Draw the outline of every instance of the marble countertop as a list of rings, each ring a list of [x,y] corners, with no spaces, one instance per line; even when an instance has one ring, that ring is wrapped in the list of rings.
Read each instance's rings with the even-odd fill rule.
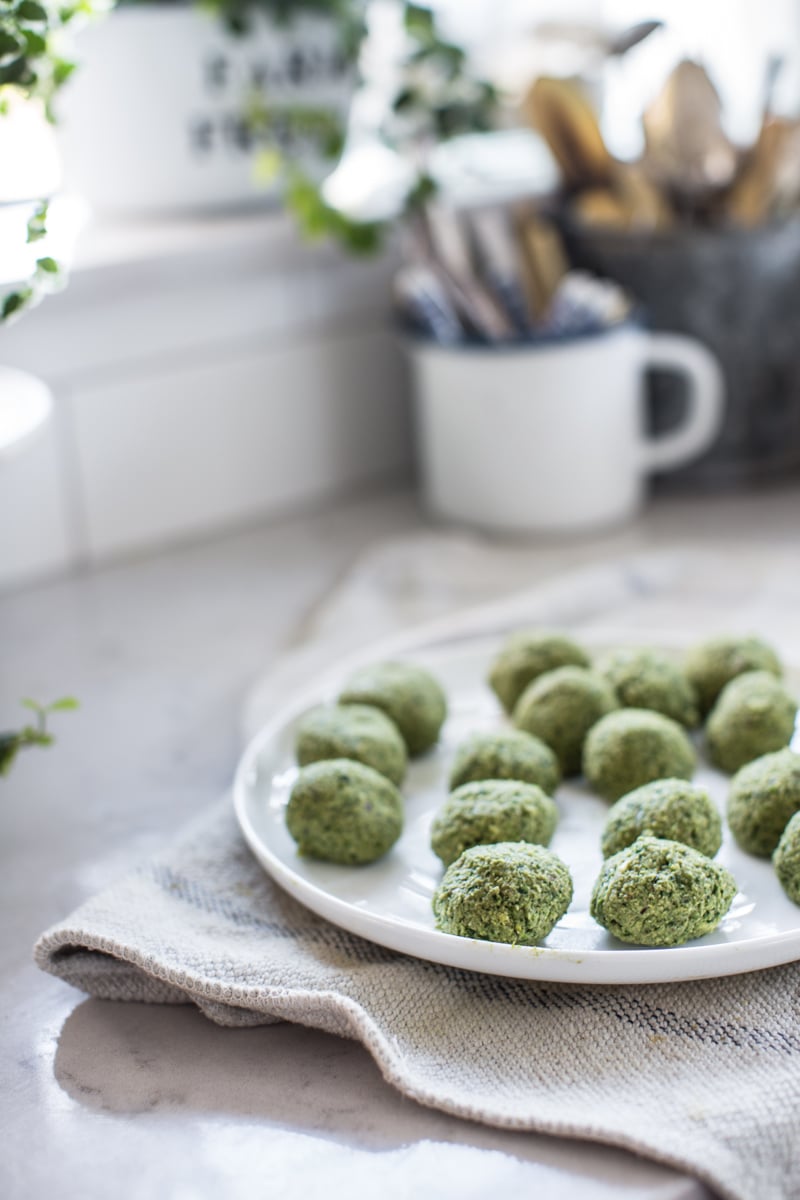
[[[385,539],[425,528],[408,494],[375,494],[223,539],[0,596],[0,728],[16,723],[20,695],[48,699],[68,691],[81,697],[81,712],[59,717],[57,748],[24,755],[2,788],[3,857],[2,1004],[3,1082],[0,1103],[5,1140],[0,1191],[6,1197],[57,1195],[64,1200],[249,1197],[263,1190],[274,1196],[388,1198],[425,1194],[468,1200],[493,1188],[552,1199],[634,1196],[641,1200],[697,1200],[710,1194],[695,1182],[623,1151],[485,1128],[418,1107],[386,1085],[361,1046],[287,1024],[246,1030],[220,1030],[189,1008],[106,1004],[86,999],[32,967],[29,952],[37,933],[148,854],[227,786],[238,755],[241,705],[249,685],[311,621],[320,603],[363,550]],[[562,570],[635,550],[672,547],[725,548],[746,567],[747,549],[769,542],[799,559],[800,487],[736,498],[660,499],[636,524],[598,539],[521,548],[528,585]]]

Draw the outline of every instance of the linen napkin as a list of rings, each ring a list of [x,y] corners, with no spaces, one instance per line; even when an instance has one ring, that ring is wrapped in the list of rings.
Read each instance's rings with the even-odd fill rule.
[[[388,1081],[417,1102],[490,1124],[620,1145],[693,1174],[732,1200],[785,1200],[800,1196],[800,963],[735,977],[678,984],[590,987],[517,981],[443,967],[386,950],[330,925],[287,896],[265,875],[246,848],[226,800],[188,829],[167,851],[48,931],[34,949],[38,965],[93,996],[110,999],[195,1004],[216,1023],[235,1026],[290,1020],[362,1041]],[[777,557],[761,556],[757,570],[742,571],[742,561],[664,555],[584,570],[476,611],[459,628],[496,629],[529,621],[589,630],[614,626],[636,630],[719,626],[723,599],[725,623],[734,628],[765,628],[786,647],[790,639],[796,584]],[[461,561],[469,578],[491,552],[444,538],[439,544],[391,546],[363,564],[332,604],[350,630],[354,612],[362,613],[356,633],[387,628],[387,618],[442,612],[453,599],[451,585]],[[327,636],[328,650],[301,650],[250,702],[251,721],[285,698],[286,677],[300,684],[348,640]],[[397,572],[399,604],[393,609],[387,564],[406,561],[407,573]],[[364,616],[367,593],[372,594],[373,618]],[[377,579],[384,579],[381,603],[375,601]],[[323,632],[330,617],[322,613],[315,624]],[[438,571],[442,587],[430,586]]]

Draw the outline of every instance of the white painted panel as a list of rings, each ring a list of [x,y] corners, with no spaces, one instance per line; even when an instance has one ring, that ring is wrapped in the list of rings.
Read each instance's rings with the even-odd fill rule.
[[[153,374],[139,373],[76,387],[73,396],[74,429],[90,556],[99,558],[152,544],[170,541],[261,514],[280,511],[341,488],[406,469],[410,458],[403,359],[390,333],[319,338],[238,355],[229,361],[200,362]]]
[[[230,341],[279,333],[309,323],[308,314],[316,311],[313,272],[309,269],[259,275],[250,271],[235,275],[221,267],[198,274],[180,264],[139,264],[125,271],[77,274],[67,289],[29,314],[4,337],[3,363],[31,371],[52,382],[65,378],[78,381],[88,372],[128,369],[128,365],[166,357],[190,359],[196,351],[216,344],[224,354]]]
[[[24,582],[40,576],[60,571],[69,565],[72,555],[69,540],[62,485],[62,469],[55,423],[51,422],[16,454],[0,457],[0,588]]]
[[[388,321],[390,280],[394,262],[387,258],[357,262],[299,253],[293,263],[270,262],[255,241],[249,261],[238,249],[235,254],[211,253],[190,262],[183,258],[127,265],[124,269],[76,272],[68,287],[3,334],[3,363],[36,373],[52,383],[65,378],[78,380],[89,372],[120,369],[160,358],[189,356],[215,344],[220,354],[231,354],[230,343],[284,334],[317,331],[368,322],[373,328],[382,317]]]
[[[391,283],[399,261],[389,253],[373,258],[351,258],[337,257],[325,261],[320,256],[315,273],[315,288],[317,295],[318,315],[321,320],[337,319],[341,322],[345,319],[374,322],[383,315],[388,323],[391,319]]]

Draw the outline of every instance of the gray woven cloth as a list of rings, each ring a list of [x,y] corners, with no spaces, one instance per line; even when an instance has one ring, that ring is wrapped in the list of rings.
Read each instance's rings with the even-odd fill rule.
[[[165,854],[85,905],[39,939],[35,952],[39,966],[98,998],[196,1005],[216,1023],[235,1026],[290,1020],[363,1041],[389,1082],[420,1103],[493,1125],[609,1142],[676,1166],[736,1200],[783,1200],[800,1196],[800,963],[739,977],[680,984],[599,988],[525,982],[455,970],[390,952],[328,924],[285,895],[266,877],[241,840],[227,800],[188,830]],[[583,572],[500,605],[505,620],[564,621],[586,630],[613,617],[640,624],[642,606],[661,623],[687,618],[686,594],[700,564],[662,560]],[[771,626],[779,634],[787,596],[779,563],[771,576],[764,561],[761,576],[748,575],[728,610],[738,621],[770,608],[754,579],[772,579]],[[322,656],[304,651],[293,659],[292,677],[318,668]],[[475,629],[496,624],[501,610],[475,616]],[[712,592],[720,583],[721,564],[707,564]],[[261,713],[269,709],[269,687],[258,691]],[[440,547],[436,560],[445,571],[448,557]]]

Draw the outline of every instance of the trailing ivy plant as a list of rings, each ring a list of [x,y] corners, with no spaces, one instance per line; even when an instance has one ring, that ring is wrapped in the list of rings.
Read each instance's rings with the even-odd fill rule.
[[[403,65],[401,85],[392,102],[387,134],[389,140],[412,138],[418,144],[435,144],[466,133],[485,132],[496,126],[498,95],[494,85],[474,74],[467,51],[440,34],[432,9],[415,3],[404,3],[404,25],[409,47]],[[392,134],[401,117],[409,127],[406,134]]]
[[[434,185],[425,167],[423,150],[463,133],[489,130],[496,126],[498,97],[493,85],[475,75],[466,50],[441,35],[433,11],[425,5],[403,0],[402,11],[406,45],[400,72],[401,84],[390,100],[379,134],[386,143],[417,164],[417,178],[406,199],[406,212],[412,212],[429,198]],[[302,234],[309,240],[332,239],[354,254],[370,254],[382,245],[391,223],[357,221],[325,201],[323,185],[299,164],[286,145],[304,144],[333,166],[342,152],[347,124],[331,109],[278,102],[260,94],[252,96],[246,106],[246,121],[252,140],[262,148],[257,160],[262,181],[278,184],[285,206],[293,216]],[[245,35],[252,27],[254,15],[263,12],[284,23],[306,12],[330,16],[338,32],[343,54],[358,84],[357,64],[366,32],[364,17],[365,0],[198,0],[202,8],[214,12],[231,31]],[[120,0],[124,3],[141,3],[149,0]]]
[[[278,184],[286,208],[292,213],[301,233],[309,240],[332,238],[355,254],[371,253],[380,245],[382,230],[379,224],[355,221],[325,202],[319,182],[297,162],[297,157],[285,147],[302,145],[313,151],[318,158],[333,166],[340,156],[345,142],[346,121],[330,108],[274,101],[258,92],[250,97],[246,106],[246,119],[250,135],[261,148],[257,161],[257,170],[262,182]],[[200,6],[215,13],[225,26],[235,33],[247,34],[252,27],[254,15],[264,13],[283,25],[304,14],[327,16],[334,24],[344,69],[351,71],[355,82],[358,78],[358,60],[366,33],[365,14],[366,0],[199,0]]]
[[[400,68],[400,85],[390,100],[378,133],[382,140],[415,165],[416,179],[406,198],[404,214],[409,215],[422,206],[436,188],[426,166],[427,153],[439,143],[462,134],[487,131],[497,126],[499,98],[493,85],[475,74],[466,49],[442,36],[431,8],[406,0],[403,4],[403,23],[406,45]],[[327,113],[327,124],[318,111],[272,105],[259,98],[251,109],[250,118],[255,134],[270,147],[262,156],[266,174],[281,181],[285,204],[308,239],[331,238],[355,254],[371,253],[383,243],[390,222],[357,222],[325,201],[323,187],[268,138],[270,130],[287,123],[295,130],[312,130],[316,124],[318,153],[332,160],[338,158],[346,130],[333,114]],[[239,3],[258,7],[258,0],[213,0],[222,10]],[[348,0],[327,5],[321,0],[316,7],[340,14]],[[285,7],[286,11],[295,6],[276,0],[260,0],[266,8]]]
[[[54,738],[48,727],[48,718],[52,713],[77,709],[79,702],[72,697],[63,697],[45,706],[29,698],[22,701],[23,706],[32,711],[35,716],[35,723],[25,725],[21,729],[9,732],[0,732],[0,777],[8,774],[20,750],[33,746],[45,747],[53,744]]]
[[[340,156],[344,145],[345,127],[337,114],[322,108],[277,104],[266,101],[262,96],[255,96],[249,106],[247,117],[250,132],[262,148],[257,160],[259,176],[264,183],[278,183],[285,206],[291,213],[302,235],[309,240],[331,238],[355,254],[367,254],[375,251],[380,244],[383,230],[379,224],[355,221],[326,202],[320,185],[282,146],[287,136],[314,149],[319,158],[333,165]]]
[[[60,46],[63,31],[98,10],[94,0],[69,0],[62,4],[37,0],[0,0],[0,120],[8,115],[12,98],[40,99],[48,119],[53,120],[53,101],[58,91],[74,71],[74,63],[63,55]],[[9,319],[35,303],[60,283],[61,270],[58,263],[49,255],[36,258],[31,276],[12,291],[0,297],[0,322]],[[27,224],[27,243],[31,244],[43,240],[47,233],[48,199],[40,198]]]
[[[46,294],[58,286],[62,277],[62,268],[52,256],[44,255],[36,258],[33,273],[25,282],[0,298],[0,321],[8,320],[26,308],[34,305]],[[48,201],[44,200],[37,203],[35,210],[27,223],[26,244],[32,244],[43,239],[47,232]]]
[[[4,86],[13,85],[28,97],[38,96],[44,103],[48,115],[52,120],[52,102],[58,90],[74,71],[74,64],[59,51],[59,34],[79,18],[91,15],[94,10],[93,0],[70,0],[60,5],[38,0],[0,0],[0,112],[2,108]]]
[[[197,0],[199,7],[214,14],[234,33],[248,33],[252,27],[255,14],[263,14],[270,17],[278,23],[289,25],[292,20],[305,13],[330,17],[335,25],[343,53],[354,61],[358,54],[365,30],[364,19],[364,0]]]
[[[426,151],[440,142],[463,133],[487,130],[495,126],[498,96],[490,83],[475,76],[465,49],[442,36],[431,8],[404,0],[403,21],[407,44],[401,70],[401,83],[391,100],[379,133],[384,141],[416,164],[417,179],[406,200],[406,211],[413,211],[428,198],[434,186],[425,166]],[[286,205],[308,239],[333,238],[354,254],[372,253],[382,242],[388,223],[356,221],[326,202],[322,186],[284,148],[291,138],[313,147],[319,156],[333,165],[342,151],[346,130],[344,121],[331,109],[275,102],[258,95],[248,105],[249,131],[263,148],[259,159],[262,177],[278,182]],[[52,100],[75,66],[58,52],[59,35],[64,28],[110,4],[114,0],[70,0],[62,6],[39,0],[0,0],[0,116],[2,120],[4,88],[11,86],[29,96],[40,96],[52,119]],[[304,13],[330,16],[339,34],[343,56],[355,71],[365,32],[364,0],[197,0],[198,6],[215,14],[232,32],[246,35],[259,12],[285,23]],[[59,266],[51,257],[38,258],[31,278],[0,301],[0,321],[14,316],[58,284]],[[28,242],[38,241],[46,234],[47,202],[42,199],[28,225]]]

